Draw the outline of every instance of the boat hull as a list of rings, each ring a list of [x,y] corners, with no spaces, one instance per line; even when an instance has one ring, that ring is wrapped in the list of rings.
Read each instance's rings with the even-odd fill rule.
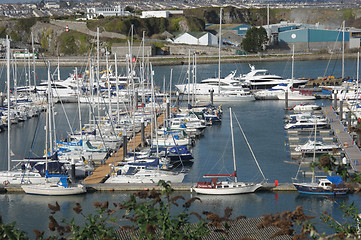
[[[213,188],[211,187],[202,187],[198,186],[192,187],[191,188],[192,193],[193,191],[199,194],[214,195],[232,195],[241,194],[252,193],[254,192],[261,187],[262,187],[262,184],[244,183],[239,183],[241,184],[232,185],[228,185],[228,187]]]
[[[293,183],[293,184],[299,193],[309,194],[318,195],[343,195],[347,194],[348,190],[347,188],[337,188],[339,187],[331,188],[325,188],[320,186],[316,184],[308,183]]]
[[[35,195],[57,196],[74,195],[82,194],[86,192],[86,190],[85,186],[81,185],[74,186],[68,187],[63,187],[56,184],[40,184],[38,185],[23,185],[22,188],[25,192],[25,193]]]

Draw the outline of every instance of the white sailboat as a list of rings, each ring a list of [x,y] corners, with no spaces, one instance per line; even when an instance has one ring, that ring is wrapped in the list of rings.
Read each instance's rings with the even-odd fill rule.
[[[230,121],[232,141],[233,158],[233,162],[234,172],[231,174],[222,174],[204,175],[205,178],[211,178],[211,181],[207,182],[198,182],[195,186],[191,187],[191,191],[195,191],[195,192],[200,194],[217,195],[228,195],[248,193],[253,193],[262,186],[262,182],[258,183],[238,182],[237,177],[237,173],[235,156],[235,152],[233,132],[232,112],[230,108]],[[238,121],[239,126],[244,137],[246,141],[254,159],[263,177],[264,181],[266,180],[253,153],[242,129]],[[228,178],[227,181],[218,181],[218,178]],[[233,178],[234,178],[234,181],[230,181],[229,178]]]
[[[39,195],[46,195],[51,196],[68,195],[81,194],[86,192],[86,188],[82,184],[76,183],[71,183],[69,176],[65,175],[48,175],[48,157],[49,155],[47,151],[48,147],[48,133],[52,132],[48,130],[52,118],[52,110],[51,112],[52,104],[51,96],[52,94],[50,86],[50,65],[49,63],[48,70],[48,106],[46,118],[47,118],[46,125],[46,175],[45,182],[41,184],[27,185],[22,185],[22,189],[28,194]],[[50,138],[50,144],[52,141],[50,136]],[[52,150],[52,147],[49,148]]]

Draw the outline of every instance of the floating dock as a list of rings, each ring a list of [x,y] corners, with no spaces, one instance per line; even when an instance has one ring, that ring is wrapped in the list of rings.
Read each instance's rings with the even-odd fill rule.
[[[91,175],[84,179],[84,183],[87,184],[93,184],[100,183],[104,182],[109,175],[111,171],[111,165],[112,165],[116,166],[119,162],[123,161],[123,147],[120,147],[116,152],[112,154],[112,156],[105,160],[105,162],[101,165],[95,169]],[[138,132],[135,136],[128,141],[127,146],[127,153],[131,149],[135,150],[134,149],[138,148],[141,144],[141,132]],[[158,127],[162,125],[164,120],[164,114],[161,114],[157,119],[157,123]],[[151,124],[149,124],[144,130],[146,135],[150,136],[151,132]]]
[[[353,169],[353,170],[361,172],[361,152],[358,146],[355,145],[353,140],[347,130],[341,122],[338,115],[337,116],[332,106],[327,106],[322,108],[323,111],[325,115],[328,119],[331,127],[339,143],[343,146],[344,152]]]

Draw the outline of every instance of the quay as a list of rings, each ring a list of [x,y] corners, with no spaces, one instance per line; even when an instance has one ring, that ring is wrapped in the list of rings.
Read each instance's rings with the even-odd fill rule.
[[[85,182],[86,189],[87,187],[87,192],[104,191],[138,191],[154,189],[157,190],[161,190],[161,186],[157,186],[157,183],[139,183],[117,184],[112,184],[94,183],[90,184]],[[257,192],[268,191],[272,192],[283,191],[296,191],[296,189],[292,183],[265,183]],[[5,186],[7,185],[0,185],[0,193],[22,193],[24,192],[20,185],[14,185]],[[195,184],[191,183],[172,183],[171,186],[176,191],[190,191],[190,188]]]
[[[360,172],[361,170],[361,152],[358,146],[354,144],[354,142],[347,130],[342,123],[332,107],[333,106],[327,106],[322,108],[325,115],[329,121],[331,127],[339,143],[343,146],[344,152],[354,171],[356,171]]]

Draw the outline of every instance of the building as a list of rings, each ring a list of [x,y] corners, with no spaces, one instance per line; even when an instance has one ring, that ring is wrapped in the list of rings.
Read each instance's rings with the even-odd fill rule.
[[[217,46],[218,44],[218,37],[208,32],[191,32],[187,33],[184,33],[175,38],[172,42],[175,44],[185,44],[194,45],[213,46]]]
[[[343,37],[343,31],[319,29],[304,28],[302,29],[297,29],[281,32],[278,35],[278,45],[281,47],[287,47],[291,49],[291,45],[295,47],[295,51],[300,51],[304,50],[309,51],[317,51],[323,49],[327,49],[328,51],[332,51],[338,49],[342,49],[343,41],[345,44],[345,48],[349,48],[350,34],[349,32],[345,32]]]
[[[299,51],[317,51],[326,49],[328,51],[338,51],[342,49],[344,42],[345,48],[360,48],[361,31],[360,29],[346,28],[344,32],[342,28],[330,30],[319,24],[313,24],[315,25],[296,23],[282,22],[278,24],[266,25],[262,26],[266,29],[268,35],[269,41],[268,45],[283,49],[291,49],[294,47],[296,52]]]
[[[128,11],[125,11],[125,8],[124,8],[119,5],[118,6],[112,7],[95,7],[87,8],[86,11],[87,15],[87,19],[95,19],[101,16],[107,17],[108,16],[128,16],[132,14]]]
[[[160,18],[166,18],[170,17],[174,15],[183,15],[183,10],[166,10],[162,11],[143,11],[141,17],[142,18],[153,18],[151,17]]]
[[[51,2],[46,2],[44,6],[44,8],[51,9],[59,9],[60,7],[60,6],[57,2],[53,1],[49,1]]]

